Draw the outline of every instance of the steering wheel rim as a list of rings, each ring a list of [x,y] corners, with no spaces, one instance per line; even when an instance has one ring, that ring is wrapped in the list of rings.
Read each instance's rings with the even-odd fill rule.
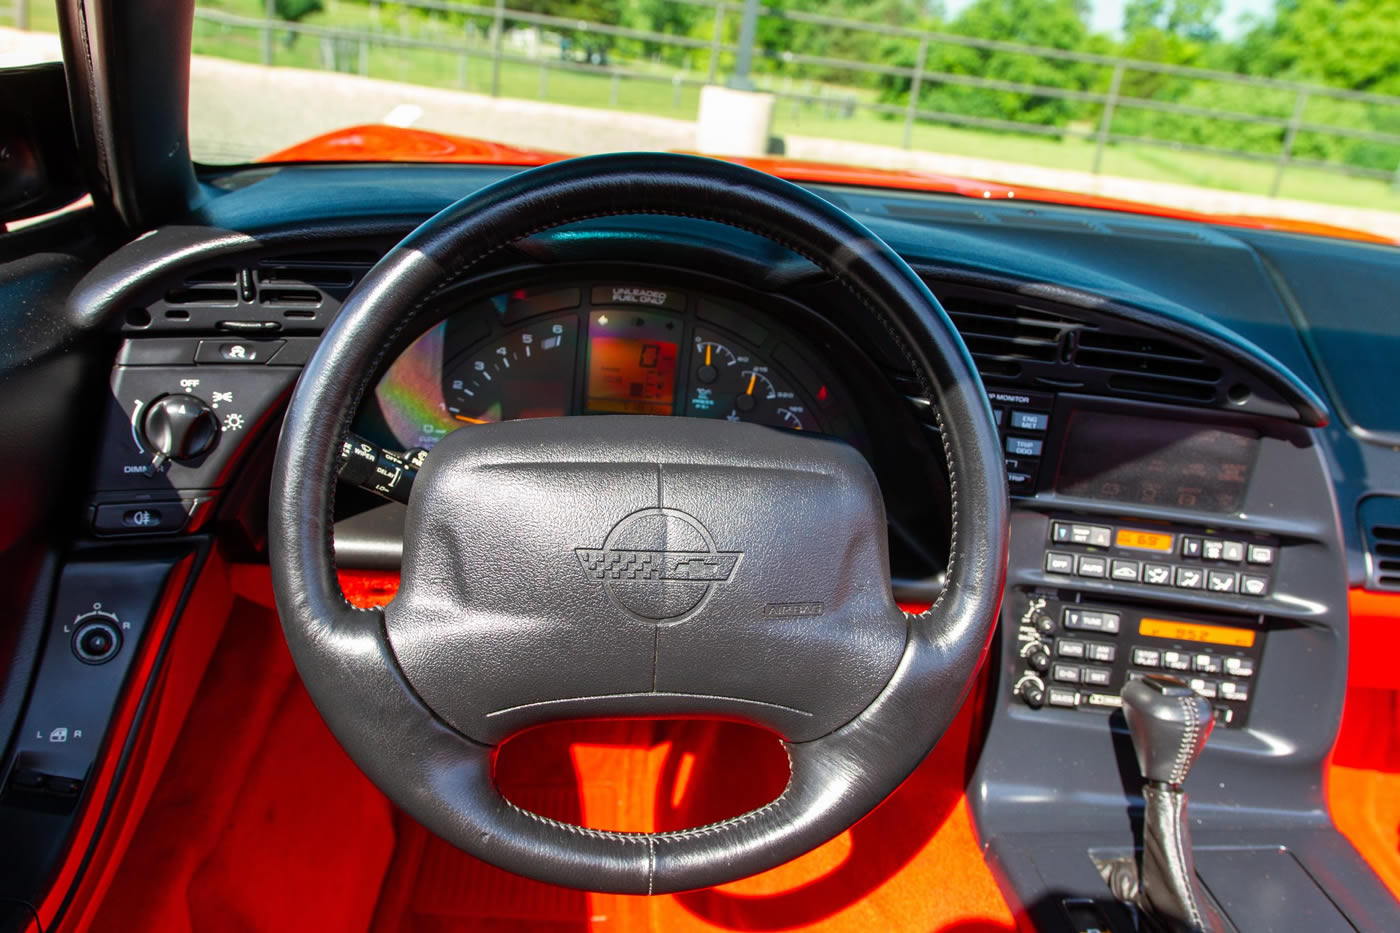
[[[537,880],[589,890],[650,894],[685,890],[733,881],[792,859],[843,831],[881,802],[919,763],[953,720],[984,657],[999,609],[1006,568],[1008,511],[1003,459],[989,404],[967,350],[937,300],[904,261],[858,221],[803,188],[737,165],[692,156],[624,153],[575,159],[520,173],[458,202],[422,224],[373,268],[346,302],[304,371],[287,410],[274,468],[269,523],[269,552],[276,598],[289,647],[307,689],[334,735],[370,779],[427,828],[479,858]],[[821,737],[783,743],[792,767],[789,784],[777,799],[749,813],[704,828],[656,834],[602,832],[564,824],[521,809],[500,795],[491,780],[492,747],[454,727],[424,698],[403,665],[383,612],[352,607],[338,587],[331,536],[336,463],[351,420],[383,354],[433,297],[491,254],[535,233],[587,219],[630,214],[678,215],[720,223],[758,233],[800,254],[842,283],[883,326],[934,403],[953,494],[948,580],[935,605],[920,615],[901,614],[903,647],[886,683],[861,711]]]

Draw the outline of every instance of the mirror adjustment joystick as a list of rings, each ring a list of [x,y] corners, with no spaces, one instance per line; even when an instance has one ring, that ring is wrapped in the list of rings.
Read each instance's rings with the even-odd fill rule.
[[[220,427],[217,417],[203,400],[187,394],[176,394],[160,397],[148,405],[140,420],[140,433],[148,448],[155,453],[151,468],[157,470],[168,460],[180,461],[194,459],[211,448],[218,436]]]
[[[1122,690],[1123,709],[1141,772],[1146,781],[1144,788],[1143,846],[1137,898],[1138,906],[1166,933],[1216,933],[1226,927],[1206,896],[1196,876],[1186,813],[1187,797],[1181,786],[1201,753],[1214,724],[1210,703],[1174,676],[1150,675],[1130,681]]]

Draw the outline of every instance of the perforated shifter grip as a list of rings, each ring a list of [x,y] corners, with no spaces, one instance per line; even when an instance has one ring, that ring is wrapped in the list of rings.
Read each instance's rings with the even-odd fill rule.
[[[1180,679],[1163,675],[1149,675],[1129,682],[1122,690],[1123,708],[1142,774],[1148,781],[1177,786],[1181,784],[1198,758],[1214,725],[1210,702],[1198,696]]]

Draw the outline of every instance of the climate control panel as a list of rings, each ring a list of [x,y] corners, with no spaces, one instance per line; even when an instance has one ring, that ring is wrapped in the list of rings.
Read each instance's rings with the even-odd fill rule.
[[[1280,546],[1273,538],[1174,526],[1114,525],[1067,519],[1049,522],[1049,538],[1043,556],[1043,569],[1047,577],[1073,578],[1202,592],[1220,596],[1266,597],[1273,592],[1273,574]]]
[[[1238,727],[1246,725],[1266,635],[1259,618],[1214,616],[1094,600],[1072,592],[1023,590],[1012,595],[1007,602],[1016,619],[1013,694],[1031,708],[1111,711],[1121,705],[1119,693],[1128,680],[1151,673],[1169,673],[1184,680],[1197,694],[1211,700],[1219,726]]]

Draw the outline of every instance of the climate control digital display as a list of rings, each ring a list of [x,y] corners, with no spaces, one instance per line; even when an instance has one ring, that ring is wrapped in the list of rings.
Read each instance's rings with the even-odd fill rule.
[[[1124,528],[1116,530],[1115,541],[1116,547],[1138,550],[1145,550],[1168,554],[1172,553],[1174,549],[1174,536],[1170,534],[1142,531]]]

